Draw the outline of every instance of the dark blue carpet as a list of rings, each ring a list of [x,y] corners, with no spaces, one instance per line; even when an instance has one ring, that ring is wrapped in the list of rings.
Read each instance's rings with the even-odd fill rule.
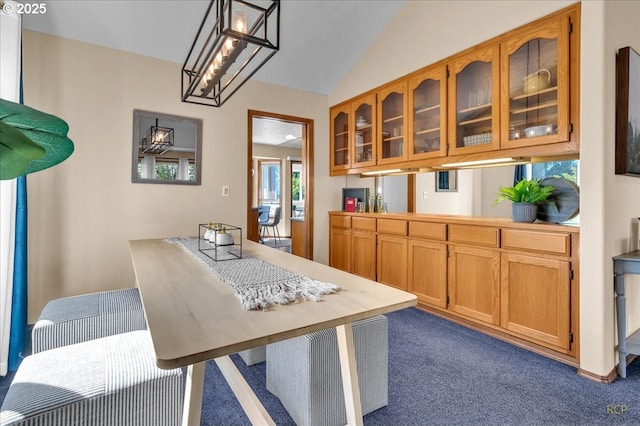
[[[404,426],[415,425],[619,425],[640,425],[640,361],[636,360],[629,366],[627,379],[619,379],[609,385],[597,383],[577,375],[576,369],[418,310],[412,308],[388,314],[389,328],[389,405],[365,416],[364,425]],[[203,401],[202,425],[245,425],[249,423],[214,363],[210,361],[207,366],[205,395]],[[233,356],[234,361],[278,425],[290,425],[294,424],[278,400],[265,389],[265,363],[247,368],[239,357]]]
[[[389,405],[365,416],[364,425],[404,426],[420,425],[640,425],[640,361],[636,360],[627,369],[628,379],[619,379],[609,385],[597,383],[577,375],[575,368],[554,361],[418,310],[412,308],[388,314],[389,326]],[[202,425],[213,426],[249,425],[247,419],[214,362],[208,362],[206,371],[202,416]],[[278,426],[294,424],[278,400],[265,389],[265,363],[247,368],[235,354],[232,358]],[[2,400],[13,375],[0,379],[0,400]]]

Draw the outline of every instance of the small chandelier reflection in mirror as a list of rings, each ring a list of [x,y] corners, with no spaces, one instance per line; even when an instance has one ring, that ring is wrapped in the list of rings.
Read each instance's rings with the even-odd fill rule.
[[[221,106],[279,50],[280,0],[211,0],[192,46],[182,69],[182,101],[217,107]]]
[[[142,142],[142,149],[144,153],[150,153],[160,155],[162,155],[174,146],[174,129],[172,128],[158,126],[158,120],[156,117],[155,126],[151,126],[144,136]]]

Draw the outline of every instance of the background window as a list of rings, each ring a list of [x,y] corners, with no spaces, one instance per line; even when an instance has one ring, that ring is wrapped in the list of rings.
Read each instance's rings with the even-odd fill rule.
[[[531,164],[530,178],[542,180],[542,179],[552,177],[564,178],[572,181],[578,185],[578,180],[579,160],[570,160],[568,161],[555,161],[543,163]]]
[[[260,161],[259,201],[261,205],[280,205],[281,193],[281,167],[279,161]]]

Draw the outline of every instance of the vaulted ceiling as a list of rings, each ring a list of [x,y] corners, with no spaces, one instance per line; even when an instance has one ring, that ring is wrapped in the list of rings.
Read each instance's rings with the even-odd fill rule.
[[[406,0],[281,0],[281,32],[280,51],[255,74],[254,79],[310,92],[328,95],[378,36]],[[209,2],[205,0],[143,0],[139,1],[101,0],[58,0],[47,2],[46,13],[39,15],[24,15],[23,28],[140,54],[183,64]]]

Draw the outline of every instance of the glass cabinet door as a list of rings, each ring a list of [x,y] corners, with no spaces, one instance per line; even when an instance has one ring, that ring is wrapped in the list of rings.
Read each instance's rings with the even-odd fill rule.
[[[358,99],[352,102],[352,129],[354,129],[353,144],[353,155],[352,167],[362,167],[376,165],[376,133],[375,94],[371,94]]]
[[[378,107],[378,164],[392,163],[407,159],[407,152],[405,144],[406,114],[406,101],[407,81],[386,87],[377,93],[379,102]]]
[[[450,153],[454,154],[480,152],[498,149],[500,140],[499,135],[500,126],[499,121],[499,49],[497,44],[473,52],[454,61],[451,65],[452,74],[449,79],[450,88],[449,95],[449,123]]]
[[[331,159],[331,172],[348,169],[350,165],[350,158],[349,154],[350,142],[350,131],[349,127],[350,105],[343,106],[331,109],[330,125],[331,145],[331,149],[330,153]]]
[[[409,82],[409,108],[410,114],[408,135],[409,139],[409,160],[445,156],[447,152],[446,125],[446,66],[439,66],[427,70],[411,78]]]
[[[506,43],[502,58],[502,69],[503,87],[509,91],[503,94],[502,148],[511,148],[564,141],[568,140],[569,136],[568,118],[569,114],[568,86],[569,82],[569,24],[567,16],[535,31],[516,36]]]

